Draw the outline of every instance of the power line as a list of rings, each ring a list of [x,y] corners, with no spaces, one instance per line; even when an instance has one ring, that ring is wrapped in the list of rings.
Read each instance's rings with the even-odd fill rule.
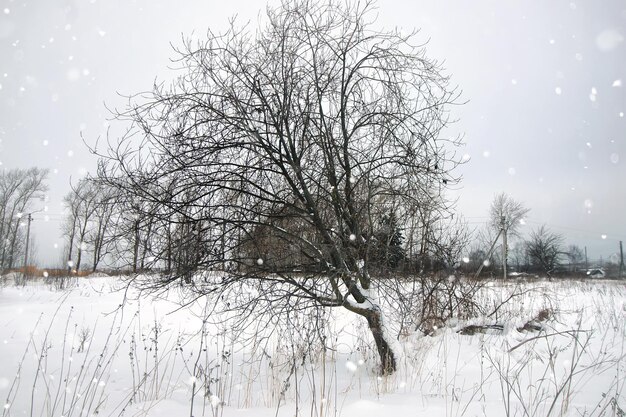
[[[526,220],[526,222],[536,225],[545,225],[551,228],[558,229],[566,230],[599,237],[604,240],[623,240],[623,238],[619,236],[615,235],[609,235],[608,233],[604,233],[604,231],[594,231],[576,228],[574,227],[558,225],[549,223],[532,220]]]

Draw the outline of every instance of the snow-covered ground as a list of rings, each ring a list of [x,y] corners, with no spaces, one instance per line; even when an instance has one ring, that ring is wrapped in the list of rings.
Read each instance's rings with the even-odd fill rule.
[[[9,278],[0,290],[0,400],[4,401],[3,416],[247,416],[447,416],[624,416],[626,373],[626,283],[599,281],[537,281],[523,284],[491,283],[478,295],[482,304],[497,306],[512,293],[520,294],[491,316],[452,322],[428,337],[417,332],[400,336],[399,369],[392,377],[378,377],[376,370],[377,359],[365,323],[339,310],[320,318],[294,314],[289,324],[277,328],[261,323],[245,334],[237,333],[202,299],[180,309],[181,296],[175,290],[156,299],[123,290],[117,277],[94,277],[77,281],[68,291],[57,291],[40,282],[16,288]],[[504,327],[471,334],[458,333],[463,327],[498,323]],[[310,333],[322,330],[328,348],[322,349]],[[520,328],[527,324],[541,327],[541,331]]]

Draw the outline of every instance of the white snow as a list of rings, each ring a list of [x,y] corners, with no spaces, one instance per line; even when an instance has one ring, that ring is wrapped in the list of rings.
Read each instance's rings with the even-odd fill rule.
[[[319,415],[354,417],[389,415],[424,416],[503,416],[509,406],[513,416],[524,408],[537,410],[537,415],[545,415],[553,399],[564,415],[588,415],[601,406],[615,413],[626,408],[619,378],[624,371],[624,349],[626,338],[626,288],[622,282],[576,280],[490,283],[479,296],[488,307],[514,293],[520,294],[495,317],[478,317],[447,323],[431,338],[417,332],[398,336],[394,328],[396,318],[385,316],[384,332],[395,341],[399,368],[393,376],[377,377],[377,355],[365,322],[341,309],[332,311],[320,328],[327,336],[328,350],[318,349],[306,339],[310,318],[293,316],[299,324],[273,332],[269,323],[259,323],[255,331],[246,335],[254,343],[248,344],[214,313],[203,323],[203,313],[209,305],[202,298],[185,309],[176,309],[183,293],[175,288],[157,298],[114,290],[122,287],[117,277],[79,279],[68,292],[55,292],[40,282],[16,288],[6,275],[0,290],[0,323],[5,343],[0,344],[0,397],[8,415],[28,415],[35,382],[34,415],[96,415],[96,410],[70,409],[72,404],[99,404],[97,414],[108,416],[126,415],[151,416],[189,415],[192,396],[195,416],[292,416],[298,403],[300,416]],[[462,335],[456,332],[467,324],[491,324],[497,321],[505,326],[502,333]],[[545,309],[556,317],[543,322],[544,332],[534,333],[516,330]],[[385,308],[387,300],[376,300],[377,291],[369,290],[373,308]],[[66,409],[49,410],[55,399],[66,396]],[[295,359],[296,371],[290,371]],[[19,374],[19,385],[13,384]]]

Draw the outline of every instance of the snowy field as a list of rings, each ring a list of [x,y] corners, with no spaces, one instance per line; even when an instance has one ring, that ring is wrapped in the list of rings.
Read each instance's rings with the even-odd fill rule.
[[[527,283],[489,283],[478,295],[481,304],[498,306],[512,294],[518,294],[490,317],[477,317],[436,327],[432,336],[406,332],[398,336],[399,369],[392,377],[377,376],[377,360],[366,324],[339,309],[319,318],[295,313],[289,324],[277,328],[261,323],[243,333],[235,333],[227,324],[238,317],[223,318],[212,310],[204,298],[180,309],[181,296],[174,291],[154,298],[123,290],[118,278],[101,277],[77,280],[68,291],[58,291],[41,282],[17,287],[7,278],[0,290],[0,398],[3,402],[3,416],[303,416],[548,416],[624,416],[626,373],[626,284],[613,281],[535,281]],[[327,346],[323,349],[311,333],[322,332]]]

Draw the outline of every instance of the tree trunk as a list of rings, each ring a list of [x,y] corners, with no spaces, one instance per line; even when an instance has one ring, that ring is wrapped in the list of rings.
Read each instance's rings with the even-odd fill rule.
[[[82,258],[82,249],[81,247],[83,243],[81,242],[78,247],[77,256],[76,267],[75,269],[78,274],[79,271]]]
[[[67,262],[68,274],[71,274],[72,268],[72,259],[73,243],[74,237],[73,232],[69,240],[68,258]]]
[[[139,225],[139,220],[134,221],[134,245],[133,254],[132,271],[133,273],[137,273],[139,253],[140,240]]]
[[[375,342],[380,361],[380,371],[382,375],[391,375],[397,370],[396,358],[389,340],[389,335],[385,333],[383,319],[381,311],[377,306],[361,307],[362,303],[357,304],[347,303],[344,302],[343,306],[350,311],[359,315],[366,319]],[[361,296],[364,301],[368,299],[365,297]]]
[[[366,317],[369,327],[374,339],[381,363],[380,370],[382,375],[390,375],[396,371],[396,359],[392,348],[384,333],[381,314],[380,311],[375,310],[371,310],[369,314]]]
[[[19,221],[17,221],[15,227],[11,233],[12,233],[12,237],[11,242],[9,246],[8,268],[11,269],[13,268],[13,264],[16,256],[16,247],[17,237],[19,225]]]

